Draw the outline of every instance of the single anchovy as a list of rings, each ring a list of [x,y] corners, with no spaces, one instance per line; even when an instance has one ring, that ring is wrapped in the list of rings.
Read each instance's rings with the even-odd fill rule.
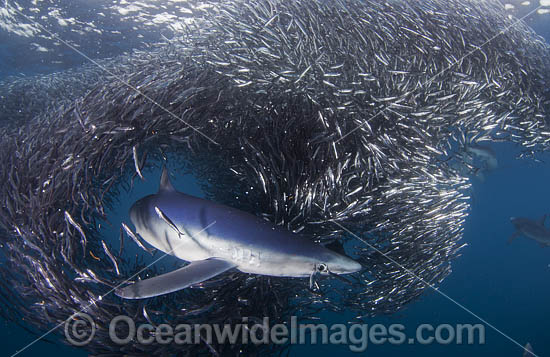
[[[132,149],[133,153],[133,156],[134,164],[136,172],[141,179],[144,180],[145,180],[141,172],[138,156],[137,149],[136,145],[135,147],[134,145]]]
[[[145,318],[149,323],[150,324],[154,327],[156,328],[156,326],[150,318],[148,313],[146,309],[146,308],[145,304],[142,309],[142,313]]]
[[[106,254],[111,260],[115,268],[117,275],[120,275],[120,273],[118,265],[115,258],[108,248],[105,242],[102,239],[102,245],[104,250]]]
[[[119,229],[120,233],[119,235],[120,243],[118,257],[121,258],[122,256],[124,245],[124,238],[123,229],[121,226]]]
[[[81,236],[82,240],[83,254],[85,255],[87,240],[86,236],[83,230],[78,223],[77,224],[67,210],[64,212],[65,220],[77,230]]]
[[[180,237],[184,235],[186,235],[185,234],[181,232],[175,224],[163,213],[161,209],[156,206],[155,205],[154,209],[158,216],[160,218],[164,221],[173,229],[177,232]]]
[[[153,249],[147,248],[141,241],[133,231],[132,231],[123,221],[122,226],[125,231],[139,247],[146,251],[152,255],[153,255]]]

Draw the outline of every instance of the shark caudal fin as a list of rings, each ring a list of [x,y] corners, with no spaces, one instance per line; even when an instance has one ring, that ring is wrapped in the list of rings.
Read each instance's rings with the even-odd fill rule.
[[[226,271],[237,266],[229,262],[215,258],[211,258],[205,260],[195,261],[184,267],[168,273],[134,283],[125,287],[116,289],[115,294],[120,297],[127,299],[139,299],[153,297],[177,291],[209,279]]]

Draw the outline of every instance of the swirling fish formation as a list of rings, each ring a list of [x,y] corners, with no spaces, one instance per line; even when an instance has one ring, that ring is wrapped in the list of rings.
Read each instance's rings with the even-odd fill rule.
[[[117,77],[86,69],[78,85],[87,84],[86,93],[67,100],[49,97],[36,101],[36,111],[42,112],[16,127],[2,130],[0,182],[2,245],[6,263],[0,266],[2,313],[12,319],[23,319],[34,329],[44,332],[82,309],[100,321],[96,336],[86,348],[93,354],[157,355],[164,353],[236,353],[240,351],[280,351],[281,346],[227,345],[116,345],[108,338],[107,322],[120,313],[154,323],[240,323],[242,316],[271,317],[273,324],[295,314],[307,319],[322,310],[353,311],[357,320],[397,311],[422,294],[428,283],[437,286],[451,271],[451,261],[459,255],[463,226],[469,206],[465,192],[470,182],[447,163],[465,142],[510,140],[522,145],[527,156],[550,147],[550,47],[522,23],[508,17],[498,2],[441,0],[377,2],[346,0],[332,2],[256,0],[228,3],[204,3],[192,9],[196,20],[178,40],[148,51],[138,51],[109,63]],[[123,300],[107,292],[144,266],[143,259],[129,256],[101,234],[100,224],[136,175],[152,169],[167,158],[195,174],[210,199],[249,211],[325,244],[338,240],[365,269],[345,283],[324,279],[313,292],[304,280],[226,274],[200,287],[141,302]],[[22,81],[2,84],[1,93],[30,84]],[[42,77],[43,86],[50,88],[61,73]],[[6,104],[3,116],[8,119],[14,108]],[[56,101],[56,111],[43,103],[48,100]],[[139,276],[156,273],[153,266]]]

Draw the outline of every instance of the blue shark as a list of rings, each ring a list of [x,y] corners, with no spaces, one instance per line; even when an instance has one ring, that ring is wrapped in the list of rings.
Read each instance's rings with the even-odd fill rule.
[[[144,197],[134,203],[130,210],[130,218],[140,236],[153,247],[190,263],[182,268],[158,276],[143,280],[115,290],[115,294],[125,299],[137,299],[157,296],[177,291],[201,282],[234,268],[244,273],[283,277],[310,278],[315,274],[336,276],[358,272],[363,268],[359,263],[348,257],[324,247],[272,223],[246,212],[210,201],[185,194],[176,190],[170,181],[168,171],[164,167],[158,193]]]
[[[484,165],[486,170],[495,170],[498,166],[498,161],[494,150],[490,147],[472,143],[465,146],[465,151],[475,156],[481,160]]]
[[[458,151],[456,157],[457,161],[451,161],[451,167],[458,171],[461,175],[474,177],[478,179],[482,182],[485,181],[485,174],[498,168],[498,160],[495,152],[491,147],[478,144],[474,142],[470,142],[463,145],[460,151]]]
[[[523,235],[536,241],[542,246],[550,246],[550,231],[545,227],[545,223],[546,215],[544,215],[539,221],[535,221],[527,218],[516,217],[512,217],[511,220],[512,224],[514,225],[516,230],[513,234],[509,239],[508,242],[512,241],[519,236]]]

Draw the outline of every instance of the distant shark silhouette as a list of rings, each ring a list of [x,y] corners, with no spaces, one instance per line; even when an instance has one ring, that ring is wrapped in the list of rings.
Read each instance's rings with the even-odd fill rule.
[[[483,162],[485,170],[495,170],[498,166],[498,161],[496,155],[494,151],[491,147],[472,143],[465,146],[465,151],[479,158]]]
[[[456,158],[459,160],[450,165],[462,175],[475,177],[482,182],[485,181],[485,174],[498,168],[498,162],[496,154],[491,147],[482,145],[472,142],[463,145],[461,150],[457,153]]]
[[[535,221],[527,218],[520,218],[513,217],[510,219],[516,230],[508,240],[509,243],[519,236],[523,235],[536,241],[542,246],[550,246],[550,231],[545,227],[545,223],[546,215],[544,215],[539,221]]]
[[[130,218],[140,236],[155,248],[191,263],[184,267],[168,273],[141,281],[116,290],[114,294],[127,299],[136,299],[152,297],[176,291],[204,281],[233,268],[245,273],[285,277],[310,277],[314,274],[333,275],[354,273],[362,268],[358,262],[253,215],[240,210],[182,193],[175,190],[170,181],[168,171],[164,167],[160,183],[160,187],[157,194],[147,196],[134,203],[130,210]]]
[[[524,350],[523,357],[532,357],[537,356],[534,353],[534,352],[530,343],[529,342],[525,345]]]

